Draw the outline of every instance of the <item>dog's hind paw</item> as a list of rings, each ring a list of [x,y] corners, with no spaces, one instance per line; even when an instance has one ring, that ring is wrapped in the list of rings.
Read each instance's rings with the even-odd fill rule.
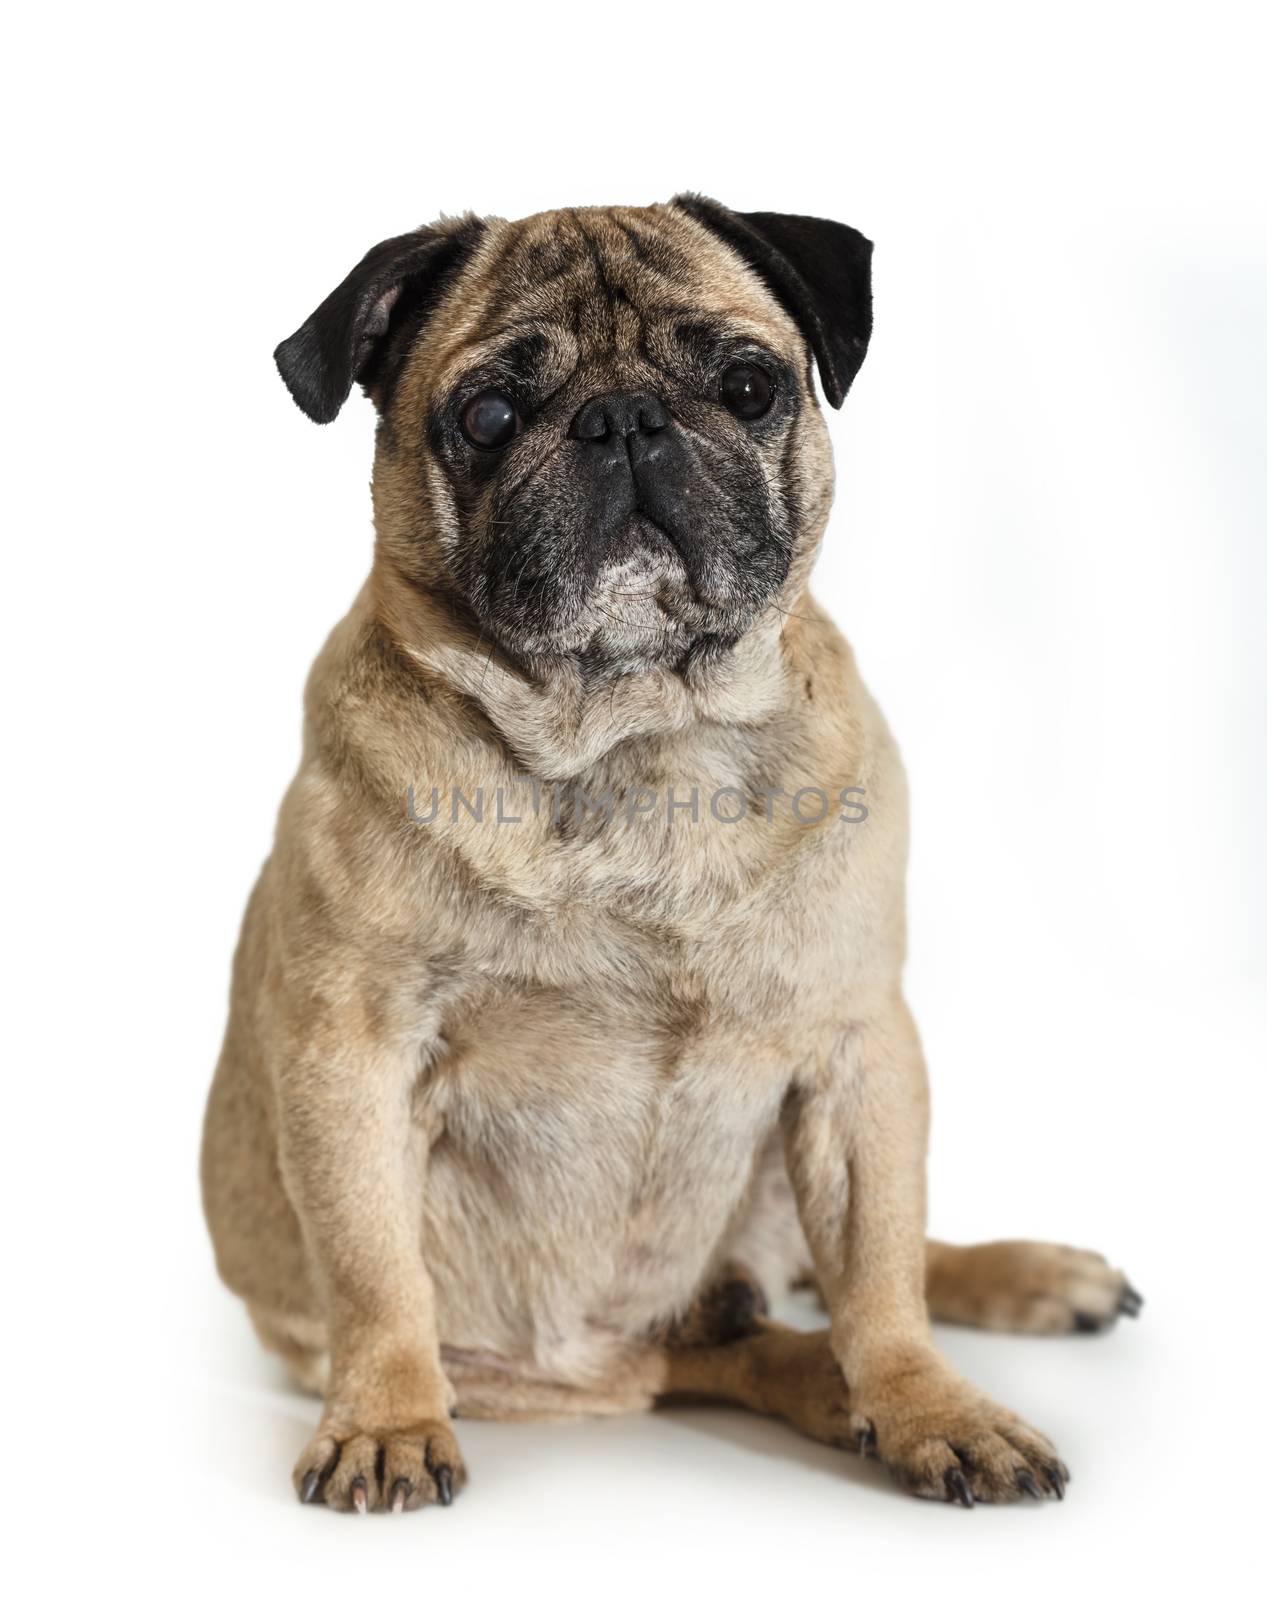
[[[946,1245],[930,1246],[927,1292],[930,1313],[935,1320],[1000,1331],[1039,1334],[1104,1331],[1122,1316],[1137,1317],[1144,1302],[1122,1273],[1097,1253],[1067,1246],[1020,1240],[961,1247]]]

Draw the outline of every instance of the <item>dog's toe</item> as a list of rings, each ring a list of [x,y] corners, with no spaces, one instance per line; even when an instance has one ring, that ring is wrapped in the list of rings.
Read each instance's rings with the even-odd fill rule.
[[[431,1504],[449,1505],[467,1476],[456,1441],[446,1421],[434,1421],[395,1431],[367,1431],[339,1437],[319,1432],[302,1454],[293,1474],[297,1492],[303,1504],[324,1504],[334,1509],[361,1514],[382,1510],[397,1513]]]

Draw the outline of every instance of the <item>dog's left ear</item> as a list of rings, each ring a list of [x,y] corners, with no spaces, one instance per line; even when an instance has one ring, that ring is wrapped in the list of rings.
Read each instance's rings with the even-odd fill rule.
[[[833,221],[782,213],[737,213],[701,195],[683,194],[672,203],[718,235],[752,266],[803,333],[817,361],[824,394],[833,406],[839,408],[865,356],[872,326],[870,263],[873,243],[855,229]]]
[[[447,283],[466,261],[484,228],[480,220],[469,216],[450,220],[383,241],[373,247],[293,335],[278,345],[273,355],[286,386],[301,409],[315,422],[328,423],[336,417],[356,380],[370,387],[387,373],[389,348],[401,340],[387,337],[419,326]]]

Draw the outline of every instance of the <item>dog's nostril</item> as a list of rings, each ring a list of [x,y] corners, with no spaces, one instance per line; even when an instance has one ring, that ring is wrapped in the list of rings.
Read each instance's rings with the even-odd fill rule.
[[[586,403],[575,416],[570,431],[574,437],[598,442],[613,438],[623,439],[641,433],[655,433],[666,427],[670,419],[663,405],[655,396],[642,393],[622,392],[597,396]]]
[[[639,410],[639,425],[644,432],[655,432],[667,427],[669,420],[668,415],[659,401],[653,397],[648,397],[642,403]]]
[[[598,440],[606,438],[612,430],[611,423],[602,397],[586,403],[576,415],[573,421],[571,431],[574,436],[581,439]]]

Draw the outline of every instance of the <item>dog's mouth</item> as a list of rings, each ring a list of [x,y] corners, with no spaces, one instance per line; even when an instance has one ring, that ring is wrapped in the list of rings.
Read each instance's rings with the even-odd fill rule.
[[[610,597],[656,605],[666,618],[684,625],[699,626],[730,609],[730,595],[709,593],[709,573],[694,571],[676,534],[640,507],[628,515],[611,544],[594,589],[600,599],[604,590]]]
[[[662,541],[676,549],[676,545],[669,530],[665,528],[647,511],[639,507],[630,514],[626,521],[626,527],[634,537],[640,537],[653,544]]]
[[[622,561],[643,552],[675,560],[685,574],[685,561],[671,531],[662,525],[648,512],[639,507],[629,513],[610,540],[608,560]]]
[[[633,513],[626,526],[627,535],[600,570],[588,600],[588,608],[599,617],[624,626],[658,630],[697,626],[709,610],[695,594],[688,570],[670,535],[642,513]]]
[[[500,513],[494,526],[507,530],[478,608],[504,646],[526,654],[583,654],[592,661],[607,658],[619,669],[676,661],[703,639],[739,637],[778,586],[784,570],[771,571],[769,541],[747,524],[746,507],[728,516],[701,493],[687,505],[649,508],[639,499],[613,516],[600,505],[567,528],[551,524],[543,513],[520,520]]]
[[[547,637],[534,639],[534,646],[608,661],[619,670],[628,670],[633,664],[674,663],[704,638],[735,638],[758,612],[767,597],[759,584],[749,588],[742,575],[727,569],[725,562],[690,562],[673,532],[641,509],[630,512],[608,538],[601,562],[577,595],[570,618]]]

